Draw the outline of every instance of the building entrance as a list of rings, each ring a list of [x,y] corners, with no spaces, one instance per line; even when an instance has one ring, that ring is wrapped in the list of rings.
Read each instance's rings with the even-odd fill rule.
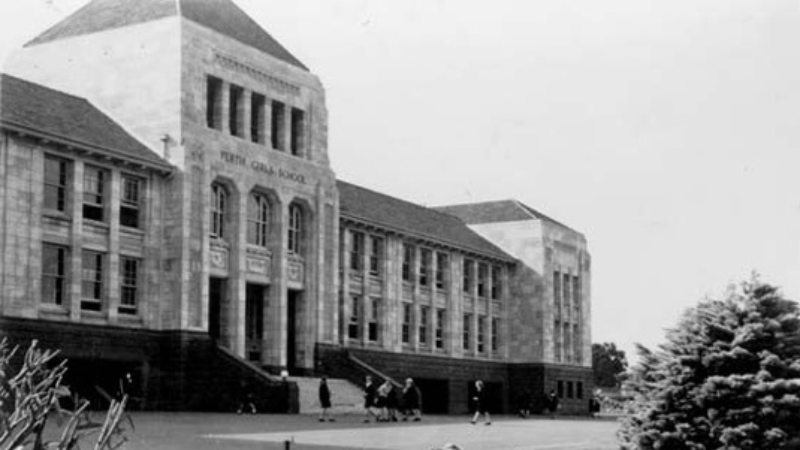
[[[226,288],[226,279],[211,277],[209,280],[209,295],[208,328],[211,339],[218,340],[221,338],[222,323],[222,306],[225,302],[224,300]]]
[[[298,336],[298,333],[302,333],[302,326],[300,325],[302,320],[302,291],[289,290],[287,294],[287,353],[287,368],[290,374],[296,374],[298,369],[298,364],[299,360],[298,356],[299,344],[302,340],[302,336]]]
[[[262,353],[264,336],[264,308],[267,291],[267,287],[262,285],[254,284],[246,284],[245,338],[246,354],[248,360],[258,363],[260,362]]]

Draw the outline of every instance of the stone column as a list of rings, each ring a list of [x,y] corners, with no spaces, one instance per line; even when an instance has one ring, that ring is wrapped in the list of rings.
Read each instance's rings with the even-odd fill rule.
[[[461,338],[463,331],[461,324],[463,316],[463,303],[464,299],[462,283],[463,275],[463,254],[455,252],[451,254],[449,288],[450,290],[448,299],[445,334],[445,348],[448,354],[459,357],[463,355],[461,342]]]
[[[270,310],[271,336],[269,364],[281,368],[286,368],[288,359],[286,351],[288,323],[288,297],[286,281],[287,245],[288,235],[287,231],[288,221],[288,212],[289,204],[282,199],[276,206],[276,225],[273,235],[276,239],[273,251],[270,298]]]
[[[342,332],[341,343],[347,345],[349,342],[349,328],[350,318],[352,313],[350,293],[350,273],[351,269],[349,261],[349,255],[348,251],[351,245],[352,237],[349,227],[343,225],[340,237],[341,238],[340,247],[340,259],[342,266],[342,279],[341,283],[342,299],[342,318],[341,316]]]
[[[224,80],[221,80],[221,91],[220,95],[221,109],[220,107],[221,115],[220,119],[221,121],[221,125],[220,130],[227,134],[231,134],[230,125],[230,83]]]
[[[228,274],[230,284],[229,288],[230,320],[228,324],[231,336],[230,348],[233,352],[241,357],[246,359],[245,348],[246,294],[246,281],[247,215],[247,205],[249,193],[237,189],[237,195],[234,209],[229,215],[232,219],[229,228],[233,234],[228,239],[230,246],[229,260],[230,264]]]
[[[83,161],[76,159],[74,163],[71,198],[72,208],[71,206],[72,224],[70,239],[70,274],[69,278],[70,282],[70,320],[76,322],[80,321],[81,312],[80,308],[82,293],[82,237],[83,233],[82,226],[83,222],[82,215],[82,206],[84,190],[83,186],[84,170],[84,165]]]
[[[115,169],[110,171],[110,185],[107,186],[110,197],[108,203],[109,234],[108,239],[108,288],[107,292],[108,306],[108,319],[111,324],[118,322],[118,309],[120,302],[120,211],[121,196],[120,194],[121,182],[121,175],[119,171]]]
[[[241,98],[242,104],[240,109],[242,113],[242,130],[241,137],[247,141],[251,141],[251,128],[252,110],[252,91],[244,88]]]

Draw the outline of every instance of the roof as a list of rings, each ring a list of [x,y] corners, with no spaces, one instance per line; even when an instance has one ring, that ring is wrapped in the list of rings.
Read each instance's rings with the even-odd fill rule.
[[[50,139],[63,141],[72,145],[104,150],[113,154],[166,169],[171,167],[169,163],[132,136],[117,123],[85,99],[64,93],[5,74],[0,74],[0,125],[23,132],[45,136]]]
[[[66,38],[109,30],[179,15],[186,19],[218,32],[304,70],[309,70],[305,66],[249,16],[230,0],[92,0],[83,7],[32,40],[25,46],[32,46]]]
[[[342,181],[337,179],[339,194],[341,216],[369,223],[404,234],[420,237],[454,246],[489,256],[507,260],[514,259],[492,243],[473,231],[463,222],[454,216],[444,213]]]
[[[500,200],[487,202],[452,205],[437,207],[435,209],[441,212],[449,214],[459,218],[468,224],[477,224],[520,221],[531,220],[543,220],[573,231],[575,230],[560,222],[524,204],[515,200]]]

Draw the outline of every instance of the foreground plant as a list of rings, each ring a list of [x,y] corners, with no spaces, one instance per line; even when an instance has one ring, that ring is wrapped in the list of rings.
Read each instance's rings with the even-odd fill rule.
[[[0,450],[62,450],[81,449],[80,444],[91,440],[94,450],[114,450],[122,447],[126,441],[122,421],[127,400],[127,394],[118,401],[113,399],[103,422],[97,423],[92,421],[87,410],[90,402],[74,398],[74,410],[61,409],[60,401],[70,397],[69,389],[61,384],[67,369],[66,359],[56,363],[57,351],[39,349],[34,340],[23,356],[22,362],[17,371],[13,369],[11,362],[20,347],[10,348],[5,338],[0,343]],[[44,435],[50,417],[56,420],[56,429],[60,429],[60,435],[48,441]]]
[[[657,352],[639,347],[641,361],[632,371],[625,387],[636,396],[630,405],[629,416],[623,424],[619,436],[622,448],[630,450],[719,450],[800,450],[800,320],[797,303],[783,298],[776,288],[755,280],[730,291],[724,300],[709,300],[686,312],[676,328],[668,333],[667,342]]]

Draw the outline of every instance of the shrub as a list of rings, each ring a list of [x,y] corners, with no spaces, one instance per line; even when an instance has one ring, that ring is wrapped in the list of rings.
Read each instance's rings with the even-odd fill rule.
[[[776,288],[754,280],[729,291],[724,300],[707,300],[686,312],[675,329],[668,332],[666,341],[657,352],[639,346],[640,362],[633,369],[625,387],[635,395],[618,436],[623,449],[632,450],[710,450],[714,449],[743,450],[800,450],[800,321],[797,304],[782,297]]]
[[[5,338],[0,343],[0,450],[51,450],[65,450],[80,449],[80,442],[93,440],[95,450],[111,450],[120,448],[126,440],[121,422],[127,400],[126,394],[119,401],[113,400],[102,424],[93,422],[87,411],[88,401],[73,398],[74,410],[61,409],[61,401],[70,398],[70,390],[61,383],[67,370],[67,360],[56,362],[57,351],[39,349],[35,340],[23,355],[17,371],[11,363],[20,348],[10,348]],[[50,417],[56,418],[61,435],[53,440],[45,440],[45,430]]]

